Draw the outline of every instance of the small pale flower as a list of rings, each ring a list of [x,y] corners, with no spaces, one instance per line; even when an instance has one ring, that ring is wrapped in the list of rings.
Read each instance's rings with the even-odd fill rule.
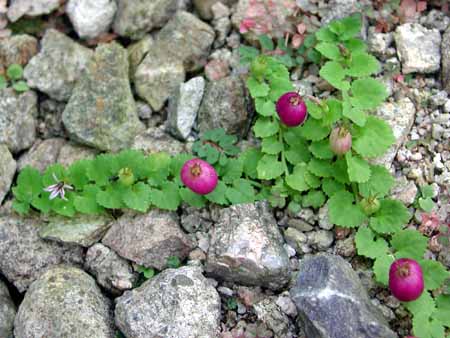
[[[49,186],[44,189],[44,191],[49,192],[51,193],[49,197],[50,200],[52,200],[59,196],[62,197],[60,198],[67,201],[67,198],[65,198],[65,189],[69,190],[73,190],[72,186],[65,183],[57,178],[55,174],[53,174],[53,177],[57,183]]]

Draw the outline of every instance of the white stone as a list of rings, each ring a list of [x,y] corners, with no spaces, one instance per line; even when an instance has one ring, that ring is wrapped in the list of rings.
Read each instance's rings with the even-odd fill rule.
[[[11,22],[15,22],[20,18],[25,15],[30,16],[38,16],[42,15],[49,14],[60,6],[60,0],[12,0],[10,3],[7,14],[8,17]]]

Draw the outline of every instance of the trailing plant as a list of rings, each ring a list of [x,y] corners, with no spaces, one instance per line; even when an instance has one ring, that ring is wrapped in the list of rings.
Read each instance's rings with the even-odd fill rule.
[[[0,74],[0,89],[6,88],[6,87],[10,86],[17,92],[24,92],[29,90],[27,83],[23,79],[23,69],[21,65],[17,64],[12,64],[7,68],[5,76]]]

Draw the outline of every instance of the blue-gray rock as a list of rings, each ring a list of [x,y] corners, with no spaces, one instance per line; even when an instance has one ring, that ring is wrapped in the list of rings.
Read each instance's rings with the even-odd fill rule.
[[[61,4],[60,0],[11,0],[9,5],[7,14],[8,18],[11,22],[15,22],[24,15],[29,16],[38,16],[42,15],[49,14],[58,8]]]
[[[28,84],[32,88],[36,88],[47,94],[52,98],[59,101],[67,101],[70,97],[76,82],[80,77],[83,71],[86,67],[93,54],[91,50],[77,43],[62,33],[54,29],[48,29],[45,34],[41,42],[41,49],[39,53],[31,59],[29,63],[24,70],[24,76]]]
[[[111,301],[103,295],[92,277],[83,271],[77,268],[61,265],[48,270],[32,284],[19,308],[15,321],[14,333],[16,338],[59,338],[63,337],[90,338],[115,338],[115,332],[112,313]]]
[[[263,286],[272,289],[280,289],[288,282],[290,277],[289,258],[283,246],[283,239],[275,219],[268,207],[267,203],[258,202],[256,203],[234,205],[219,211],[219,220],[212,229],[210,246],[208,252],[207,262],[205,270],[210,275],[219,279],[247,285]]]
[[[129,148],[136,135],[143,131],[144,127],[137,116],[135,102],[131,90],[128,75],[128,56],[126,50],[114,41],[113,43],[99,45],[92,60],[90,61],[86,70],[77,83],[70,99],[63,113],[63,122],[71,137],[79,142],[102,150],[114,152],[125,148]]]
[[[30,91],[20,94],[16,93],[11,87],[4,89],[0,89],[0,143],[5,144],[12,153],[17,153],[30,147],[36,139],[37,96],[35,92]]]
[[[295,285],[290,289],[290,294],[296,305],[299,313],[299,318],[308,338],[393,338],[397,336],[389,327],[385,319],[379,311],[371,302],[357,275],[348,262],[339,256],[327,254],[317,254],[319,255],[305,257],[300,263],[298,278]]]
[[[13,332],[14,320],[16,313],[16,308],[10,296],[8,289],[4,283],[0,280],[0,337],[5,338],[13,338]]]
[[[220,298],[215,288],[211,286],[203,275],[199,267],[184,266],[178,269],[167,269],[145,283],[140,287],[131,291],[126,291],[122,297],[116,299],[115,320],[117,326],[127,338],[146,338],[153,337],[176,338],[209,338],[218,337],[220,320]]]
[[[0,206],[8,192],[10,188],[14,175],[16,171],[16,162],[12,156],[8,149],[5,145],[0,144]]]

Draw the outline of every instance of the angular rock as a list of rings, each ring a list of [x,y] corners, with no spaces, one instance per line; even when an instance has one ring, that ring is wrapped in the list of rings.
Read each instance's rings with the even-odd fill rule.
[[[134,82],[134,78],[136,71],[138,67],[145,57],[151,50],[153,46],[154,41],[151,35],[147,35],[142,39],[132,44],[127,48],[129,64],[129,72],[131,81]]]
[[[94,279],[83,271],[77,268],[66,266],[57,266],[46,272],[32,284],[19,308],[15,322],[14,336],[21,338],[39,338],[43,337],[50,338],[72,337],[83,338],[115,338],[115,332],[112,315],[111,301],[102,294]]]
[[[292,337],[290,330],[290,323],[289,319],[280,309],[275,302],[275,300],[270,298],[266,298],[253,305],[253,308],[257,317],[260,322],[264,323],[267,327],[273,331],[276,337]]]
[[[184,337],[207,338],[217,337],[219,333],[220,315],[220,298],[215,288],[210,285],[202,274],[200,268],[185,266],[178,269],[167,269],[145,283],[139,288],[125,292],[123,296],[116,299],[115,319],[117,327],[128,337],[138,338],[159,337]]]
[[[6,68],[12,64],[19,64],[25,66],[33,56],[37,54],[38,50],[38,42],[36,38],[32,36],[25,34],[21,34],[17,35],[13,35],[7,38],[3,39],[0,45],[0,65],[2,65]]]
[[[362,337],[373,338],[393,338],[397,336],[389,327],[379,310],[371,303],[366,291],[360,281],[356,272],[352,270],[350,264],[340,257],[327,254],[320,254],[304,258],[301,262],[297,281],[290,291],[291,296],[295,303],[299,312],[299,319],[307,337],[327,338],[332,337],[358,338]]]
[[[88,249],[85,261],[85,267],[97,280],[99,284],[114,295],[120,295],[125,290],[131,289],[137,280],[138,274],[134,273],[130,263],[102,244],[98,243]]]
[[[51,218],[48,223],[41,226],[39,230],[39,236],[44,239],[51,240],[65,244],[73,244],[88,247],[101,240],[103,236],[109,228],[113,218],[107,215],[80,215],[75,218],[59,217],[56,216]]]
[[[267,287],[271,289],[280,289],[287,283],[290,277],[289,258],[283,246],[283,240],[275,220],[266,203],[258,202],[259,203],[234,205],[219,211],[220,217],[211,234],[211,242],[208,253],[206,272],[212,276],[224,280],[243,284]]]
[[[116,0],[69,0],[66,7],[66,12],[76,31],[79,37],[85,39],[94,38],[104,32],[108,31],[113,21],[117,8]]]
[[[422,73],[432,73],[438,71],[440,67],[441,54],[440,50],[441,40],[441,36],[438,30],[434,29],[428,29],[418,24],[407,23],[397,27],[394,36],[398,55],[402,65],[402,73],[407,74],[415,72]]]
[[[129,148],[135,136],[145,130],[136,113],[136,107],[128,79],[128,58],[126,50],[114,41],[113,43],[99,45],[96,50],[94,58],[89,63],[86,70],[77,83],[70,99],[63,113],[63,122],[71,137],[82,143],[102,150],[114,152],[125,148]]]
[[[68,143],[64,144],[60,150],[57,162],[67,167],[71,165],[74,162],[81,159],[93,159],[97,153],[94,149],[83,146],[68,142]]]
[[[371,53],[374,53],[381,56],[385,55],[387,50],[393,42],[394,38],[392,33],[381,33],[376,31],[375,27],[371,27],[369,28],[368,37],[368,48]]]
[[[63,126],[62,119],[62,114],[65,107],[65,102],[56,101],[50,98],[40,102],[39,109],[38,120],[38,124],[37,128],[39,136],[44,139],[55,137],[65,137],[66,133]]]
[[[405,176],[401,176],[396,179],[396,184],[391,190],[392,198],[396,199],[400,201],[404,204],[408,206],[414,203],[418,191],[417,187],[413,181],[408,181]]]
[[[25,15],[30,16],[38,16],[48,14],[57,9],[61,5],[60,0],[11,0],[8,10],[7,15],[10,21],[13,22],[17,21],[18,19]]]
[[[442,66],[441,75],[443,87],[449,94],[450,92],[450,27],[448,27],[442,37],[441,51],[442,59]]]
[[[16,171],[16,162],[6,146],[0,143],[0,206],[9,190]]]
[[[248,115],[245,96],[245,89],[241,80],[235,76],[230,76],[207,84],[205,92],[198,115],[198,124],[200,132],[204,132],[211,129],[220,128],[224,128],[228,134],[244,134],[248,121]]]
[[[230,6],[237,2],[239,0],[193,0],[193,3],[197,11],[202,19],[207,20],[211,20],[213,17],[213,13],[212,9],[213,5],[219,2],[223,3],[225,5]]]
[[[316,231],[308,232],[307,236],[308,238],[308,244],[312,247],[316,248],[317,250],[324,251],[330,247],[333,243],[334,239],[333,232],[325,230],[318,230]]]
[[[396,141],[388,150],[384,155],[373,160],[372,163],[383,165],[388,168],[390,168],[398,150],[405,140],[410,131],[415,119],[416,110],[414,103],[409,98],[405,97],[394,103],[389,102],[385,103],[376,110],[375,115],[385,120],[391,127]]]
[[[37,94],[31,91],[20,94],[16,93],[13,89],[8,88],[6,89],[0,89],[0,143],[4,143],[12,153],[17,153],[30,147],[33,143],[36,137],[36,121],[35,119],[37,115]]]
[[[44,271],[55,265],[63,263],[74,264],[82,264],[83,260],[83,253],[82,248],[43,240],[38,235],[40,220],[36,218],[25,218],[12,215],[0,216],[0,270],[11,283],[21,292],[25,291],[33,281],[39,277]]]
[[[25,67],[24,76],[29,86],[33,88],[36,88],[45,93],[55,100],[66,101],[70,98],[75,84],[82,74],[93,54],[91,50],[77,43],[62,33],[54,29],[48,29],[45,34],[41,42],[41,50],[37,55],[30,60],[29,64]]]
[[[10,296],[8,289],[4,283],[0,281],[0,337],[5,338],[13,338],[13,332],[14,320],[16,313],[16,308]]]
[[[140,150],[147,155],[153,153],[161,152],[165,152],[171,155],[176,155],[186,151],[185,145],[164,132],[162,128],[151,127],[141,134],[136,137],[132,145],[132,149]]]
[[[178,0],[141,0],[138,2],[131,2],[128,0],[118,0],[118,9],[114,24],[114,31],[119,35],[128,37],[137,40],[143,37],[148,32],[155,28],[162,27],[177,10]]]
[[[195,246],[191,239],[180,229],[178,217],[175,213],[163,211],[158,209],[154,209],[145,214],[126,214],[113,223],[110,229],[101,242],[123,257],[141,265],[155,268],[159,270],[166,268],[169,257],[178,257],[181,261],[185,259],[189,253]]]
[[[184,140],[189,136],[196,119],[198,110],[202,99],[205,86],[205,81],[203,77],[199,76],[192,79],[185,83],[180,85],[179,89],[174,97],[170,99],[168,113],[168,125],[169,129],[173,135]]]
[[[327,4],[323,9],[321,13],[321,24],[325,25],[331,22],[331,21],[344,18],[352,14],[353,13],[361,11],[358,7],[358,0],[330,0]]]
[[[47,167],[55,163],[59,155],[61,149],[66,142],[63,138],[52,138],[45,140],[40,140],[36,141],[30,150],[19,158],[18,163],[18,171],[29,165],[37,169],[41,172],[44,172]]]

